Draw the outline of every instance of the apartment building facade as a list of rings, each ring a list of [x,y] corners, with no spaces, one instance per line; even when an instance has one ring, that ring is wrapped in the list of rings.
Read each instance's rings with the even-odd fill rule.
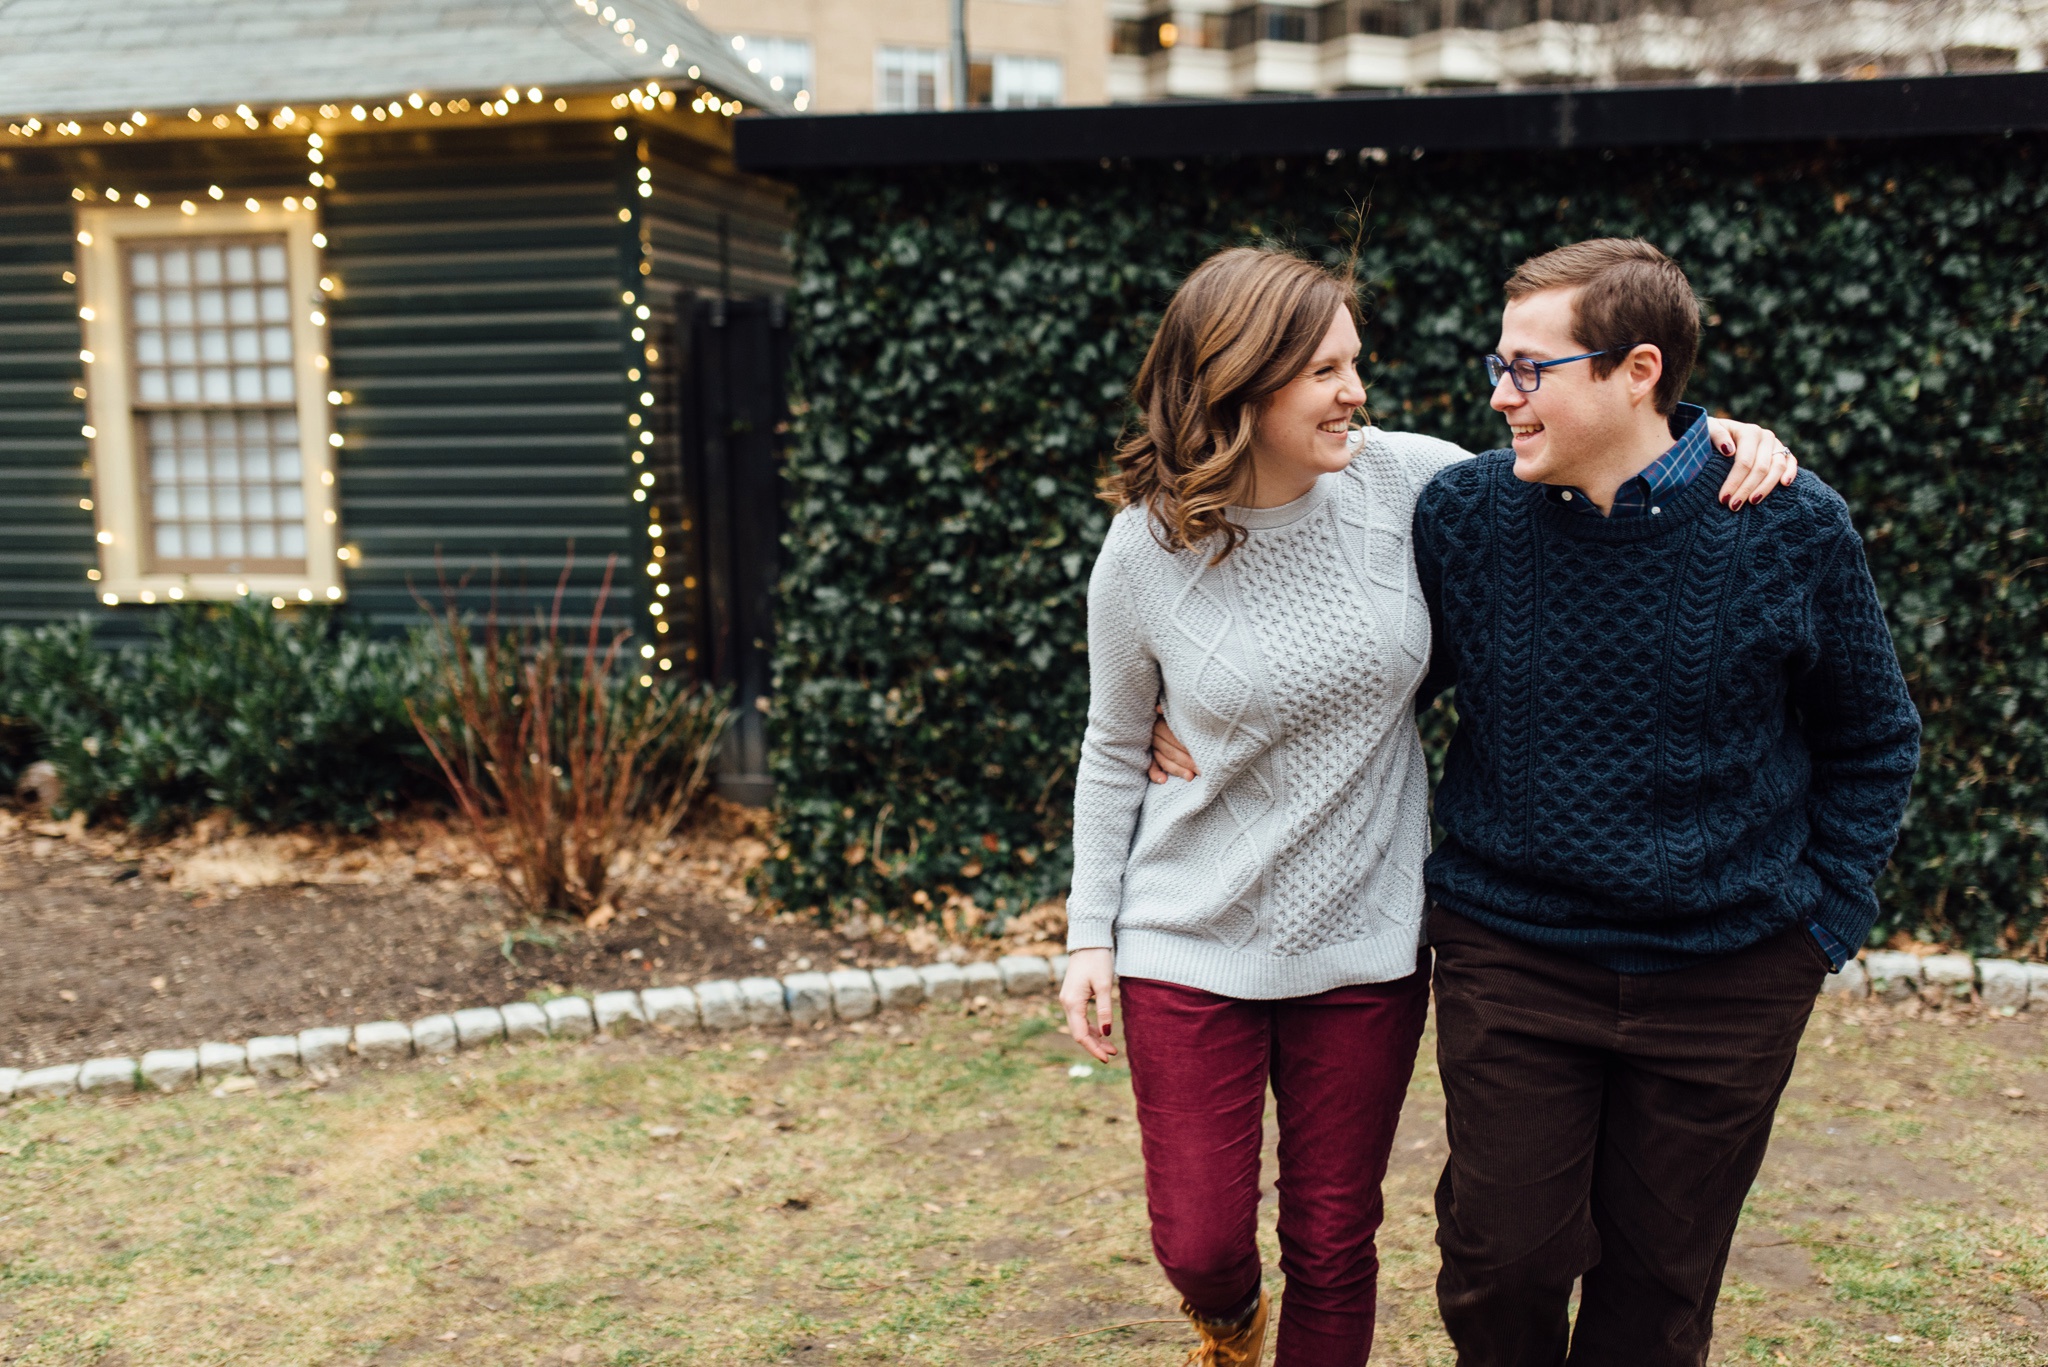
[[[725,38],[748,67],[805,112],[906,111],[952,109],[951,0],[686,0],[688,10]],[[1104,103],[1108,98],[1109,22],[1104,0],[967,0],[968,105],[1005,107]]]
[[[2036,0],[1628,0],[1227,0],[1108,0],[1112,29],[1107,95],[1118,102],[1373,90],[1748,79],[1816,79],[2040,69],[2048,42],[2048,3]]]

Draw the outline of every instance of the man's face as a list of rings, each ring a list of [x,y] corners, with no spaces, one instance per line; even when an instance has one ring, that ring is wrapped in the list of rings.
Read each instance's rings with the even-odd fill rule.
[[[1628,433],[1640,409],[1642,393],[1636,360],[1648,349],[1642,349],[1604,379],[1594,379],[1592,360],[1576,361],[1540,371],[1540,387],[1533,393],[1520,393],[1505,373],[1493,389],[1490,406],[1503,414],[1511,430],[1515,477],[1530,483],[1584,485],[1578,473],[1602,461]],[[1505,305],[1498,354],[1510,362],[1524,358],[1537,362],[1578,355],[1590,349],[1572,336],[1575,289],[1553,289],[1526,296]]]

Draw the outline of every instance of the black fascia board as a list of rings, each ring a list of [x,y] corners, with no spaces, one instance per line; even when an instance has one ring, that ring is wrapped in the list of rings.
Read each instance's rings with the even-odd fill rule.
[[[2048,129],[2048,73],[1998,73],[1859,81],[1781,82],[1400,95],[1354,94],[1312,98],[1179,102],[1046,109],[742,118],[734,127],[736,160],[743,169],[767,173],[882,166],[1305,155],[1374,147],[1392,150],[1496,150],[1625,147],[1987,134]]]

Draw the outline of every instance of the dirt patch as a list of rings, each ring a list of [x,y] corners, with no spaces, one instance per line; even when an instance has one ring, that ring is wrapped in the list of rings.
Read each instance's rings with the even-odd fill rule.
[[[415,816],[368,837],[237,834],[223,821],[206,822],[168,842],[146,843],[108,832],[26,821],[0,810],[0,1065],[20,1068],[334,1024],[397,1019],[575,989],[587,991],[836,967],[929,961],[939,946],[928,931],[905,936],[870,922],[855,941],[794,916],[758,915],[743,879],[765,852],[758,814],[714,801],[705,820],[624,874],[613,919],[594,929],[560,921],[539,925],[512,913],[465,839],[436,819]]]

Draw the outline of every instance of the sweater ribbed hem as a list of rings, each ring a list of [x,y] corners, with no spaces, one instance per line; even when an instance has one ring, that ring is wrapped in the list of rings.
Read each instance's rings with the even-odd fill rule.
[[[1658,943],[1652,932],[1632,931],[1621,927],[1573,928],[1532,924],[1430,889],[1430,900],[1445,910],[1505,936],[1594,964],[1618,974],[1645,975],[1678,971],[1714,961],[1764,942],[1805,921],[1806,912],[1787,910],[1751,927],[1746,933],[1726,938],[1709,952],[1673,943]]]
[[[1275,1000],[1309,996],[1346,986],[1396,981],[1416,972],[1420,925],[1370,938],[1333,945],[1306,955],[1280,956],[1234,949],[1216,943],[1162,931],[1126,930],[1119,935],[1116,950],[1117,976],[1160,980],[1241,1000]]]

